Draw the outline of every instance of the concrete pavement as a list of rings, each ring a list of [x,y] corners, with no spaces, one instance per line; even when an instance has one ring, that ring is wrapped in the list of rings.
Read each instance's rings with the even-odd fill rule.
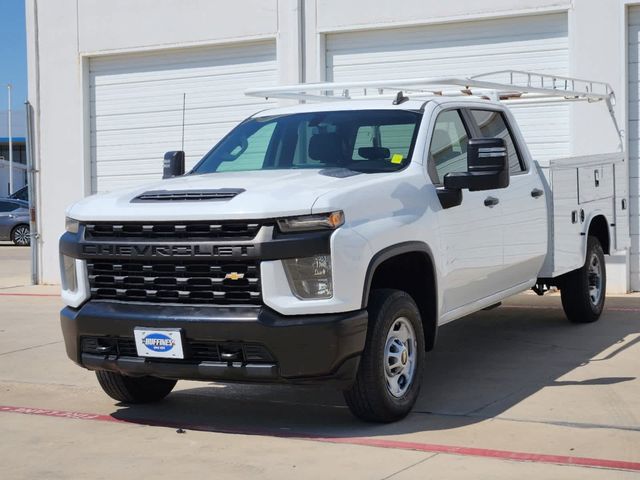
[[[30,259],[31,257],[30,248],[26,247],[20,247],[16,246],[11,242],[0,242],[0,291],[5,288],[11,287],[22,286],[30,284]]]
[[[3,436],[0,452],[5,478],[83,478],[136,478],[160,470],[165,477],[218,476],[222,478],[488,478],[575,478],[586,479],[639,478],[640,470],[618,470],[628,462],[640,462],[640,296],[607,298],[607,309],[600,322],[589,325],[571,325],[563,317],[558,296],[520,295],[496,310],[482,312],[442,327],[436,351],[429,354],[423,390],[412,415],[392,425],[371,425],[353,419],[338,392],[313,388],[181,382],[165,402],[144,406],[126,406],[115,403],[101,392],[92,373],[77,367],[65,357],[57,316],[60,302],[52,288],[32,287],[0,290],[0,404],[14,409],[0,412]],[[577,457],[614,461],[605,468],[559,465]],[[71,418],[61,411],[88,413],[99,417]],[[37,407],[43,411],[18,410],[12,407]]]

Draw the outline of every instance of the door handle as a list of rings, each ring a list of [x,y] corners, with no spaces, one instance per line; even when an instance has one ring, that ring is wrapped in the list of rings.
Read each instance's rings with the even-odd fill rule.
[[[492,196],[488,197],[484,200],[484,205],[488,207],[492,207],[498,204],[499,203],[499,199],[494,197],[490,197]]]
[[[543,190],[536,188],[531,191],[531,195],[533,198],[537,198],[543,196],[544,192]]]

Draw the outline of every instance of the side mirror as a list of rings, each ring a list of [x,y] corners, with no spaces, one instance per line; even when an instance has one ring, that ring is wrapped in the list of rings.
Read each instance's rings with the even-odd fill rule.
[[[446,174],[444,178],[444,187],[448,189],[466,189],[473,191],[488,190],[506,188],[509,184],[509,160],[505,140],[500,138],[469,139],[467,152],[468,172],[454,172]]]
[[[185,151],[171,151],[166,153],[165,152],[163,163],[163,179],[172,178],[172,177],[181,176],[185,173]]]

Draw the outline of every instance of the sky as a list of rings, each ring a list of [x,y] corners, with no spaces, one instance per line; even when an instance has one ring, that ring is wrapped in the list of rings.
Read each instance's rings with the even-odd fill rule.
[[[14,110],[23,110],[27,94],[27,72],[26,49],[25,4],[25,0],[0,0],[0,110],[7,110],[7,84],[12,83],[12,106]]]
[[[8,136],[7,107],[7,83],[11,83],[11,102],[13,114],[12,123],[14,136],[22,138],[25,134],[25,110],[24,103],[27,98],[27,44],[24,14],[24,0],[0,0],[0,137]]]

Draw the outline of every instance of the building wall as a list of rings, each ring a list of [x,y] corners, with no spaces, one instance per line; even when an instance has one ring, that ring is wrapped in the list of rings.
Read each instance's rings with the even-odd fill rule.
[[[305,0],[239,0],[223,4],[202,0],[113,0],[109,2],[98,0],[27,0],[29,98],[35,109],[36,154],[41,173],[38,179],[41,281],[58,282],[57,241],[64,228],[64,207],[88,194],[90,188],[87,90],[88,58],[104,54],[230,43],[276,38],[279,78],[282,83],[323,80],[324,74],[324,43],[326,36],[335,32],[469,21],[486,18],[568,11],[572,75],[592,78],[611,83],[618,95],[616,114],[621,126],[626,123],[625,36],[625,13],[628,0],[486,0],[482,2],[427,0],[404,0],[401,6],[382,0]],[[575,106],[573,110],[571,149],[576,153],[613,149],[618,145],[615,134],[605,115],[581,114],[586,106]],[[610,285],[614,290],[627,291],[627,259],[613,258]]]

